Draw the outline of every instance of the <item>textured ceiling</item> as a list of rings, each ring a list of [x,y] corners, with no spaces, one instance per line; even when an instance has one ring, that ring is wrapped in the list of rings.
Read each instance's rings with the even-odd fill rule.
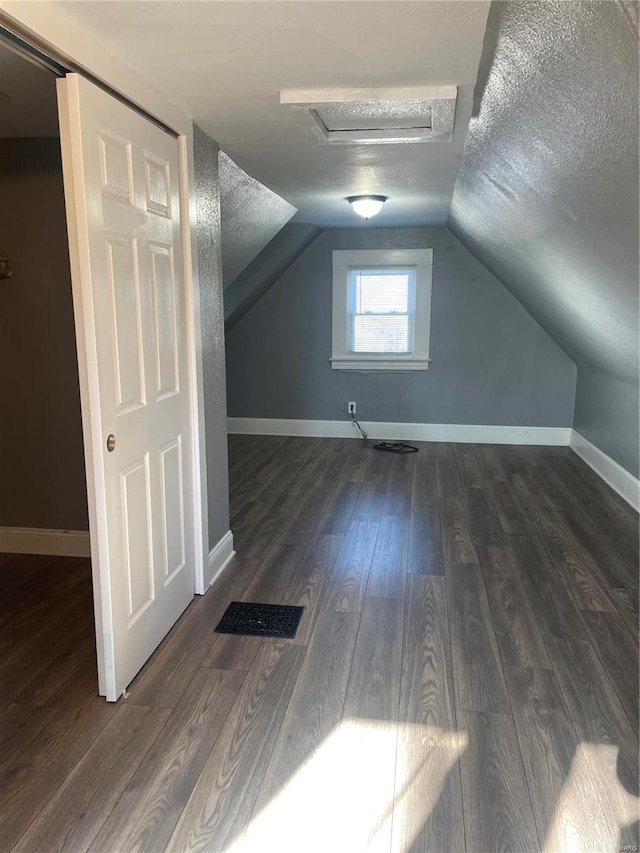
[[[0,101],[0,137],[6,138],[17,137],[55,137],[59,135],[55,75],[37,66],[0,43]],[[10,101],[5,104],[2,94],[9,96]]]
[[[487,36],[489,51],[478,85],[476,114],[472,121],[451,209],[451,225],[576,359],[602,366],[617,374],[638,374],[638,44],[622,3],[559,3],[495,3]]]
[[[637,467],[637,375],[638,375],[638,5],[612,2],[502,2],[493,3],[478,77],[474,113],[452,201],[450,227],[503,282],[578,364],[577,427],[581,418],[592,421],[590,438],[631,470]],[[622,384],[606,403],[602,389],[613,385],[602,377],[616,378]],[[581,389],[596,385],[588,403]]]
[[[294,207],[244,172],[222,150],[219,155],[219,171],[223,284],[225,289],[237,276],[272,239],[296,212]]]
[[[196,121],[244,170],[299,209],[296,219],[328,226],[360,224],[343,198],[365,191],[388,195],[390,200],[376,222],[380,226],[445,222],[466,134],[488,8],[488,2],[349,2],[306,2],[246,2],[173,0],[138,2],[88,2],[71,0],[59,4],[65,13],[98,35],[102,43],[127,65],[187,105]],[[303,89],[424,86],[452,84],[460,86],[453,140],[423,144],[370,146],[334,146],[320,144],[296,122],[291,110],[279,104],[281,89]]]

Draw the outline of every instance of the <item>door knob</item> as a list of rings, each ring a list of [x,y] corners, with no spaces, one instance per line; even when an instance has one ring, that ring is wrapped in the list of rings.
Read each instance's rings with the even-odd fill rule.
[[[116,439],[113,434],[109,434],[106,441],[106,447],[108,452],[112,452],[115,448],[116,444]]]

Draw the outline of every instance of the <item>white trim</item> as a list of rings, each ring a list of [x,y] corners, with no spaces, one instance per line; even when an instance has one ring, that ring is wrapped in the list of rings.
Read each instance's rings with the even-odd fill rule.
[[[330,361],[332,369],[343,370],[405,370],[425,370],[429,367],[433,249],[381,249],[359,250],[333,250],[332,257],[332,350]],[[368,266],[383,267],[392,266],[415,267],[415,303],[413,309],[414,331],[413,353],[409,355],[390,356],[386,354],[371,355],[349,353],[348,285],[349,269]]]
[[[283,89],[280,93],[280,104],[287,105],[306,104],[317,105],[338,102],[356,103],[361,102],[407,101],[453,99],[457,98],[457,85],[446,84],[437,86],[366,88],[318,89]]]
[[[405,371],[428,370],[431,358],[422,359],[401,357],[395,358],[383,358],[371,356],[364,359],[357,356],[348,356],[340,358],[330,358],[332,369],[343,370],[368,371],[387,371],[391,370],[396,371]]]
[[[553,446],[568,446],[612,488],[637,511],[640,511],[640,481],[571,427],[544,427],[375,422],[361,422],[369,437],[375,440],[392,439],[408,441],[415,441]],[[307,420],[228,417],[228,432],[238,434],[273,435],[342,438],[358,438],[359,434],[354,424],[347,420]]]
[[[181,211],[181,227],[185,305],[188,342],[187,367],[189,378],[189,397],[191,412],[191,468],[194,530],[194,590],[196,594],[203,594],[207,587],[206,576],[209,545],[208,538],[208,507],[205,432],[203,362],[201,329],[199,275],[197,257],[196,232],[192,226],[196,221],[195,176],[192,138],[183,134],[177,138],[180,174],[179,184]]]
[[[0,527],[0,552],[16,554],[30,554],[75,557],[90,557],[90,540],[89,533],[85,531],[46,529],[19,527]]]
[[[229,564],[236,552],[233,548],[233,535],[229,529],[218,542],[211,551],[208,558],[208,586],[210,587],[223,573]]]
[[[637,511],[640,511],[640,481],[618,463],[589,441],[574,429],[570,439],[570,447],[592,470]]]
[[[509,444],[559,446],[568,446],[572,431],[570,427],[538,427],[516,426],[372,422],[361,423],[370,438],[439,442]],[[228,433],[347,438],[358,438],[359,434],[354,424],[347,420],[307,420],[228,417]]]

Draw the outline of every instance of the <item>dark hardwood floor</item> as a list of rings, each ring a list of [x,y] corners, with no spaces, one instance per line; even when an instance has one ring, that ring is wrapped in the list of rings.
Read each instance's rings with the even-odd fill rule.
[[[404,456],[374,452],[355,440],[230,436],[231,518],[237,556],[209,594],[194,601],[131,686],[129,697],[112,706],[97,697],[89,561],[61,558],[0,556],[0,852],[226,851],[232,853],[484,852],[531,851],[616,851],[638,845],[638,516],[568,449],[420,443],[420,453]],[[289,642],[216,634],[212,630],[233,599],[304,605],[299,635]]]

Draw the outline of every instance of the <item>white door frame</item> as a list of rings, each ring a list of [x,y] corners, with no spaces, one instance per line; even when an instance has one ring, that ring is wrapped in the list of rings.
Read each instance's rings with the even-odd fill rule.
[[[189,359],[188,363],[192,437],[192,466],[194,528],[192,532],[195,558],[194,577],[195,592],[202,595],[209,587],[208,517],[201,328],[195,221],[195,186],[193,152],[193,123],[187,112],[174,104],[123,65],[86,31],[64,16],[53,2],[33,4],[19,0],[0,0],[0,23],[26,37],[56,63],[98,82],[116,98],[124,99],[152,120],[174,133],[178,141],[182,241]],[[95,390],[89,387],[79,352],[80,381],[85,452],[89,459],[102,452],[101,426],[96,414]],[[90,475],[87,480],[92,557],[99,559],[99,541],[106,542],[106,532],[97,521],[105,516],[96,510],[104,494],[104,486],[91,481]],[[74,302],[87,302],[87,293],[74,292]],[[72,247],[71,265],[79,262],[77,247]]]
[[[193,226],[195,222],[195,181],[193,155],[193,140],[191,131],[190,137],[180,133],[177,138],[180,174],[179,179],[181,210],[181,225],[188,341],[188,369],[189,377],[192,435],[192,478],[194,494],[193,518],[194,522],[194,577],[196,594],[204,594],[209,588],[208,568],[209,558],[207,479],[203,364],[197,248]]]

